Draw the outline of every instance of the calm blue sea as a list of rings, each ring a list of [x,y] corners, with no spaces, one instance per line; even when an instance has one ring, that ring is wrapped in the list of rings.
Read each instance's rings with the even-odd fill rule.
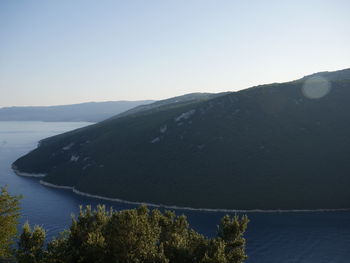
[[[299,213],[247,213],[251,221],[246,235],[247,241],[247,250],[249,257],[248,263],[282,263],[286,262],[315,263],[331,262],[342,263],[350,263],[350,212],[301,212]],[[21,204],[22,208],[21,224],[28,220],[32,224],[42,225],[47,231],[49,238],[53,237],[66,228],[70,223],[70,215],[78,212],[78,206],[90,204],[94,206],[99,203],[103,203],[116,209],[128,209],[136,206],[119,203],[102,201],[86,197],[78,196],[67,190],[62,190],[45,187],[39,184],[37,179],[19,177],[15,175],[11,169],[11,165],[17,158],[35,148],[39,140],[54,135],[88,125],[90,123],[75,123],[57,122],[53,123],[41,122],[0,122],[0,186],[8,185],[11,194],[20,194],[24,196]],[[202,233],[209,236],[215,235],[218,221],[226,213],[177,210],[178,214],[185,214],[193,228]]]

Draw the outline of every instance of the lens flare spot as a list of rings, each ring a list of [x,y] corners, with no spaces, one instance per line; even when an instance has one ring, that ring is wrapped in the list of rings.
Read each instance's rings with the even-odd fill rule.
[[[309,78],[305,81],[302,88],[302,92],[304,96],[310,99],[319,99],[323,97],[329,93],[331,88],[330,82],[326,79],[322,77],[317,76]]]

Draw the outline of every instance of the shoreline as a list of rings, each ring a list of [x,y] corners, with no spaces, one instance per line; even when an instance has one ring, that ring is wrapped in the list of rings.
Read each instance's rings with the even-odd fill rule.
[[[58,185],[46,182],[43,180],[39,180],[39,183],[44,186],[59,189],[67,190],[71,190],[75,194],[91,198],[108,201],[134,205],[145,205],[151,207],[171,209],[178,210],[183,210],[203,212],[212,212],[241,213],[292,213],[315,212],[329,212],[350,211],[350,208],[328,209],[327,208],[323,209],[251,209],[247,210],[241,209],[225,209],[217,208],[219,209],[209,208],[202,208],[184,207],[172,205],[167,205],[151,203],[125,200],[123,199],[106,197],[83,192],[79,191],[75,187],[69,186]],[[42,178],[46,176],[46,174],[34,174],[22,172],[18,170],[16,166],[13,165],[12,168],[16,175],[25,177]]]
[[[41,174],[43,173],[39,174],[29,173],[19,171],[17,167],[15,165],[11,165],[13,166],[11,167],[15,174],[19,176],[28,177],[38,178],[42,178],[46,176],[46,174]]]

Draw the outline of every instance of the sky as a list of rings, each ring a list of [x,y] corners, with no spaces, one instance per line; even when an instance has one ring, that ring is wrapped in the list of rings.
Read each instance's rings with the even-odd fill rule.
[[[315,72],[339,70],[350,67],[350,0],[295,0],[291,1],[251,0],[109,0],[62,0],[58,1],[36,0],[0,0],[0,107],[13,106],[57,105],[96,101],[162,99],[193,92],[212,92],[235,91],[261,84],[294,80]]]

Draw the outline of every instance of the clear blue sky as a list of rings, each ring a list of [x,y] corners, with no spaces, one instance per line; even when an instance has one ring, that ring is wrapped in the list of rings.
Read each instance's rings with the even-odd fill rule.
[[[114,1],[64,0],[57,1],[37,0],[0,0],[0,106],[23,105],[52,105],[76,103],[90,101],[160,99],[193,92],[210,92],[233,91],[259,84],[292,80],[314,72],[350,68],[350,0],[289,1],[179,0],[132,0]]]

